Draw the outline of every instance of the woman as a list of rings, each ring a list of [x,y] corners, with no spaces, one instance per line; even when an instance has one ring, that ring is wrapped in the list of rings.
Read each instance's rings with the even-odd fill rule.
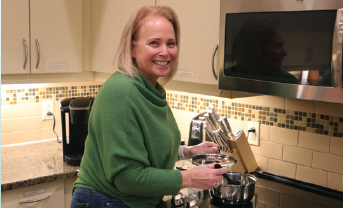
[[[118,50],[115,59],[115,67],[120,68],[104,84],[96,98],[90,115],[88,136],[85,143],[85,149],[78,177],[75,183],[71,208],[78,207],[130,207],[149,208],[156,207],[161,201],[164,195],[176,195],[181,189],[190,187],[208,189],[218,185],[223,174],[227,172],[226,168],[215,169],[213,164],[204,165],[185,171],[173,170],[177,159],[189,158],[194,154],[216,153],[218,145],[208,142],[196,146],[179,148],[180,140],[180,133],[172,113],[166,100],[166,92],[156,79],[163,76],[165,81],[169,81],[174,75],[177,68],[179,41],[179,24],[175,12],[169,7],[143,7],[134,13],[124,29]]]

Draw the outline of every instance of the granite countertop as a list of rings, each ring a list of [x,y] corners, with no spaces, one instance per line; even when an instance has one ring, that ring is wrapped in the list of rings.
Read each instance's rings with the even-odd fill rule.
[[[80,167],[78,166],[70,166],[63,161],[62,143],[59,143],[55,140],[48,140],[50,141],[45,141],[21,145],[14,145],[1,147],[1,192],[34,185],[42,183],[52,182],[60,179],[69,178],[76,176]]]

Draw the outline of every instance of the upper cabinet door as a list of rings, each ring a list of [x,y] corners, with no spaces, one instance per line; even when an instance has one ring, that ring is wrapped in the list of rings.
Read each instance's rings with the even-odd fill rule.
[[[82,0],[30,0],[31,30],[31,73],[57,73],[80,72],[82,71]]]
[[[214,50],[217,44],[219,44],[220,1],[200,0],[190,0],[186,1],[182,0],[156,0],[156,5],[167,5],[173,8],[178,15],[181,27],[181,37],[179,55],[179,64],[178,71],[173,80],[192,82],[206,84],[217,84],[212,71],[212,58]],[[214,64],[216,70],[218,67],[218,58],[215,56]]]
[[[21,74],[30,73],[30,61],[29,46],[30,42],[29,37],[29,0],[2,0],[1,3],[1,69],[1,74]]]
[[[113,67],[113,63],[114,57],[118,47],[120,41],[121,35],[125,25],[131,16],[133,12],[143,6],[155,6],[155,0],[96,0],[90,4],[92,4],[92,9],[91,14],[96,18],[92,20],[91,43],[92,56],[91,69],[92,71],[112,73],[116,70]]]

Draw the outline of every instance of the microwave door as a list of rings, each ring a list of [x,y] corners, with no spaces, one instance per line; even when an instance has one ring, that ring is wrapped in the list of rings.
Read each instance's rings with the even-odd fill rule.
[[[242,5],[242,11],[232,10],[228,1],[221,1],[220,33],[219,44],[219,60],[218,89],[253,93],[294,98],[339,103],[343,103],[342,73],[343,21],[342,9],[335,9],[343,7],[343,1],[333,1],[334,5],[329,6],[325,4],[320,9],[318,4],[312,6],[316,7],[312,9],[310,7],[302,8],[300,4],[290,5],[289,9],[285,10],[275,8],[270,10],[255,8],[251,10],[244,10]],[[267,58],[266,54],[272,55],[266,49],[266,43],[273,46],[273,40],[278,40],[280,46],[285,48],[278,54],[283,54],[283,58]],[[270,34],[265,41],[247,39],[247,37],[262,37],[266,32]],[[278,24],[275,30],[269,30],[274,27],[264,28],[269,22]],[[265,0],[256,0],[261,3]],[[310,6],[306,1],[304,5]]]
[[[332,66],[331,68],[333,76],[333,87],[340,88],[342,88],[342,82],[343,78],[342,73],[343,68],[342,67],[342,62],[343,42],[343,8],[338,10],[337,9],[337,13],[334,32],[333,36],[332,55]]]

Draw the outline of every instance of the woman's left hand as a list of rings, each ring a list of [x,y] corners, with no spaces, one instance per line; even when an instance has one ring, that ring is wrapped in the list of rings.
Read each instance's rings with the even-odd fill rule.
[[[185,146],[184,149],[184,154],[186,159],[190,159],[193,155],[204,154],[218,154],[218,145],[212,142],[208,142],[206,141],[204,142],[194,146]]]

